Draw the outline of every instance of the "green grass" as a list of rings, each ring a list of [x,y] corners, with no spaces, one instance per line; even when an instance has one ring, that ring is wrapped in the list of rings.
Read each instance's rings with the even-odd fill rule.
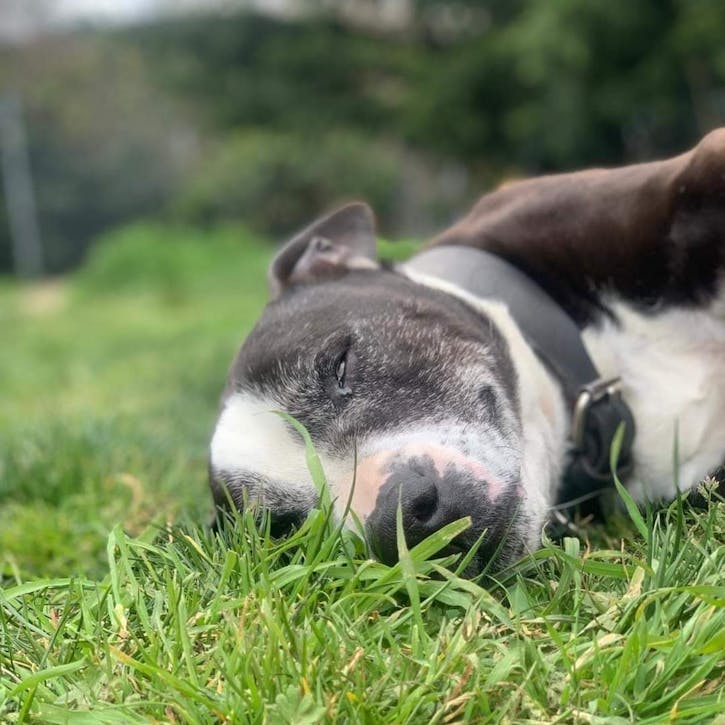
[[[325,505],[289,540],[274,540],[246,514],[233,517],[218,535],[205,528],[211,505],[205,482],[206,448],[227,364],[263,304],[268,248],[234,228],[206,233],[142,226],[116,234],[75,278],[41,285],[0,284],[0,566],[0,722],[75,723],[361,722],[366,723],[492,722],[513,723],[725,723],[725,504],[716,500],[700,513],[675,503],[663,512],[614,520],[606,529],[591,528],[592,541],[549,542],[486,589],[447,572],[466,563],[436,558],[460,522],[410,550],[401,545],[401,562],[391,569],[370,559],[362,539],[335,526]]]

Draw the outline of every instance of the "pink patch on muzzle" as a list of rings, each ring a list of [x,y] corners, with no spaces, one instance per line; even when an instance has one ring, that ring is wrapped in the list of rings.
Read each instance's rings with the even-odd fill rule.
[[[351,502],[351,509],[364,521],[374,510],[380,488],[386,483],[390,473],[390,464],[394,461],[399,464],[403,465],[416,459],[426,458],[432,461],[441,479],[451,468],[471,475],[477,480],[485,482],[487,498],[494,501],[504,489],[502,483],[493,477],[489,470],[479,462],[453,449],[436,446],[420,445],[409,445],[399,449],[381,451],[360,461],[355,471],[354,486]],[[344,505],[350,496],[350,487],[354,482],[349,482],[344,490],[340,491],[338,502]]]

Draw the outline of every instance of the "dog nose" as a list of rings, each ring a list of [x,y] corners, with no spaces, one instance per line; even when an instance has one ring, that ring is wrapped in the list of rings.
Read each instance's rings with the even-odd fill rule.
[[[391,474],[379,491],[375,506],[366,523],[368,536],[375,555],[384,563],[391,565],[398,561],[397,529],[396,524],[398,506],[400,505],[404,532],[407,546],[411,548],[446,525],[471,514],[477,507],[474,500],[474,491],[455,486],[451,487],[438,474],[433,465],[427,465],[423,462],[417,462]]]

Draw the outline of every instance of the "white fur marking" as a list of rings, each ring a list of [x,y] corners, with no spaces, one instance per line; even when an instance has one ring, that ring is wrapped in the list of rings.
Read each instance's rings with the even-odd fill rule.
[[[614,302],[611,307],[619,320],[619,327],[607,319],[599,328],[588,328],[583,335],[585,343],[601,374],[606,377],[617,375],[622,379],[624,397],[631,407],[637,427],[634,446],[635,468],[629,488],[637,501],[673,498],[676,494],[673,454],[676,437],[679,449],[679,485],[683,491],[700,482],[706,474],[719,466],[725,457],[725,294],[721,294],[708,308],[699,310],[673,309],[653,315],[645,315],[621,302]]]
[[[284,420],[273,411],[279,410],[279,405],[273,400],[260,398],[248,393],[234,393],[226,400],[212,439],[210,455],[212,467],[217,470],[229,473],[241,474],[251,472],[274,481],[278,480],[301,491],[307,491],[314,486],[306,465],[304,444],[299,436],[292,436]]]

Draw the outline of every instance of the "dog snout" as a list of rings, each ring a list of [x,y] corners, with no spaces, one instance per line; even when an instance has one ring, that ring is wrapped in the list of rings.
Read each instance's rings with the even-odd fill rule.
[[[398,561],[397,512],[400,505],[403,529],[407,546],[411,548],[448,524],[468,516],[472,517],[472,530],[479,530],[482,492],[486,482],[474,481],[469,471],[457,470],[451,466],[441,475],[432,459],[422,458],[397,467],[380,489],[374,509],[367,521],[367,532],[373,551],[382,562],[391,565]],[[478,534],[465,535],[454,541],[451,550],[461,551],[474,543]]]

